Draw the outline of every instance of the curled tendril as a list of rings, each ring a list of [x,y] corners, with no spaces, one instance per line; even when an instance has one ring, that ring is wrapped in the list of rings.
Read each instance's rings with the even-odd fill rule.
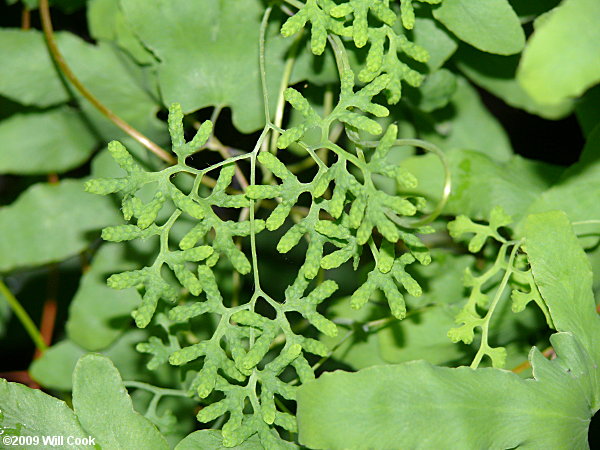
[[[411,228],[418,228],[431,223],[441,214],[450,197],[452,190],[452,181],[450,165],[444,152],[438,147],[432,143],[418,139],[397,139],[393,145],[396,146],[410,146],[423,149],[428,152],[435,154],[443,165],[444,173],[444,181],[442,191],[442,196],[431,213],[424,217],[416,221],[405,223],[402,225]],[[361,146],[374,148],[380,143],[377,141],[360,141]]]

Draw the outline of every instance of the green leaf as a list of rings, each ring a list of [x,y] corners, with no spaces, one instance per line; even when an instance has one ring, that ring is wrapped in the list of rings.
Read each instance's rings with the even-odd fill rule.
[[[248,450],[261,450],[264,448],[257,433],[250,437],[241,444],[234,447],[227,447],[223,446],[223,438],[220,430],[201,430],[194,432],[187,436],[175,446],[175,450],[195,450],[200,449],[223,450],[230,448]],[[293,449],[298,447],[292,443],[284,441],[279,438],[276,438],[279,445],[278,449]]]
[[[33,378],[46,388],[62,391],[72,391],[72,375],[77,362],[88,351],[67,338],[53,345],[39,358],[33,361],[29,369]],[[147,333],[139,330],[132,330],[119,338],[109,347],[101,352],[111,359],[125,378],[143,381],[152,381],[146,372],[141,372],[142,365],[145,358],[135,350],[135,345],[147,338]]]
[[[20,103],[42,107],[47,107],[68,101],[69,97],[62,81],[58,76],[52,65],[51,59],[41,33],[31,30],[24,32],[19,30],[2,28],[0,32],[0,94]],[[24,66],[28,70],[23,70]]]
[[[541,103],[555,105],[568,99],[579,96],[588,88],[600,81],[600,26],[600,3],[595,0],[565,0],[538,26],[529,40],[517,72],[517,79],[532,98]]]
[[[488,220],[493,206],[500,206],[517,222],[522,219],[539,197],[556,181],[564,170],[563,168],[514,156],[507,162],[499,163],[487,156],[474,151],[450,151],[448,155],[452,177],[453,190],[445,209],[446,213],[455,215],[463,214],[478,220]],[[440,164],[435,156],[426,155],[406,160],[403,165],[419,179],[419,187],[415,193],[434,199],[439,198],[442,192],[443,174]]]
[[[422,360],[400,365],[376,366],[354,373],[337,372],[324,374],[316,381],[301,386],[298,391],[298,418],[300,443],[312,448],[340,449],[345,448],[482,448],[514,448],[527,445],[531,448],[587,448],[587,428],[591,414],[575,381],[569,390],[558,390],[549,382],[544,386],[523,380],[510,372],[493,369],[474,370],[464,367],[455,369],[435,367]]]
[[[119,220],[111,200],[83,192],[83,183],[75,180],[65,180],[55,185],[38,183],[32,186],[10,205],[0,208],[0,232],[4,237],[0,242],[0,271],[9,271],[13,269],[59,261],[85,249],[98,234],[102,227]]]
[[[442,23],[462,40],[483,51],[496,54],[507,55],[518,53],[523,49],[525,42],[525,36],[518,17],[507,0],[444,0],[440,7],[433,11],[434,17]]]
[[[425,63],[431,72],[439,69],[453,54],[456,50],[458,46],[455,40],[451,37],[433,20],[429,18],[421,18],[417,17],[415,20],[415,26],[413,30],[414,43],[424,48],[429,54],[429,60]]]
[[[84,355],[78,362],[73,373],[73,406],[79,421],[86,430],[95,436],[99,445],[105,448],[125,448],[168,449],[169,445],[153,424],[134,410],[129,396],[124,386],[118,371],[109,359],[101,355],[93,354]]]
[[[432,307],[423,312],[412,315],[401,321],[384,328],[378,334],[379,346],[381,357],[389,363],[398,363],[420,359],[425,360],[433,364],[444,364],[460,358],[464,355],[463,349],[449,340],[446,331],[455,325],[454,318],[456,310],[445,305]]]
[[[547,119],[559,119],[569,114],[572,110],[574,105],[572,101],[566,100],[554,105],[547,105],[541,104],[532,98],[521,86],[516,79],[516,73],[519,62],[519,56],[498,56],[478,51],[463,45],[457,54],[455,60],[460,70],[473,82],[505,101],[508,105],[522,109],[532,114],[536,114]]]
[[[265,5],[259,0],[251,0],[240,2],[218,2],[211,0],[194,1],[178,0],[160,3],[149,9],[144,0],[122,0],[121,4],[126,18],[139,38],[159,58],[158,71],[159,83],[165,104],[180,102],[185,113],[209,106],[228,106],[232,109],[234,126],[242,132],[251,132],[261,127],[265,121],[258,66],[258,32]],[[266,69],[271,105],[275,105],[279,83],[284,67],[285,52],[292,41],[279,36],[277,27],[269,27],[266,52]],[[297,61],[290,85],[302,79],[308,74],[315,74],[312,57]],[[323,67],[324,74],[329,69]]]
[[[430,112],[446,106],[455,92],[457,87],[457,80],[455,75],[447,69],[440,69],[427,76],[424,82],[420,87],[419,93],[420,97],[418,102],[420,109],[426,112]]]
[[[140,64],[151,64],[156,61],[153,56],[142,44],[131,28],[119,6],[119,0],[93,0],[88,3],[87,14],[88,24],[91,36],[96,39],[115,42],[121,48],[126,51]]]
[[[36,112],[16,114],[0,122],[0,140],[3,144],[0,148],[0,173],[23,174],[44,174],[54,172],[60,173],[79,166],[88,159],[96,144],[96,139],[89,126],[76,111],[66,106],[43,112]]]
[[[600,340],[600,318],[596,312],[596,305],[592,289],[593,276],[590,264],[575,234],[565,213],[558,210],[529,216],[525,225],[525,247],[535,280],[539,290],[547,305],[557,330],[573,332],[596,361],[600,361],[600,349],[597,344]]]
[[[451,100],[448,110],[444,109],[433,113],[433,118],[439,118],[435,130],[442,135],[427,132],[427,138],[447,150],[454,149],[474,150],[486,154],[495,160],[502,161],[508,160],[513,153],[509,138],[499,121],[489,112],[481,100],[476,90],[464,78],[458,78],[456,90]]]
[[[371,303],[359,310],[353,309],[350,304],[350,297],[337,298],[335,304],[327,309],[328,317],[332,320],[337,319],[338,322],[350,323],[354,332],[350,338],[346,338],[347,331],[342,331],[335,337],[320,336],[320,340],[333,350],[332,358],[350,366],[355,369],[361,369],[369,366],[386,364],[387,361],[383,359],[380,352],[379,333],[366,331],[360,326],[371,319],[383,317],[390,314],[386,305]],[[399,325],[404,321],[398,321]]]
[[[64,402],[36,389],[31,389],[19,383],[10,383],[0,378],[0,428],[3,432],[3,436],[30,436],[39,438],[39,444],[34,447],[38,449],[50,449],[55,447],[47,444],[43,445],[42,436],[65,436],[64,445],[60,448],[71,449],[80,449],[82,446],[67,443],[66,436],[73,436],[73,439],[85,439],[89,436],[82,428],[73,412]],[[6,448],[10,448],[7,444]]]
[[[127,260],[128,247],[111,244],[104,244],[95,255],[89,270],[85,273],[81,279],[79,287],[69,307],[69,316],[66,326],[67,334],[71,340],[86,349],[92,351],[102,350],[111,344],[119,335],[130,321],[130,313],[141,301],[140,294],[136,290],[122,291],[109,288],[106,284],[106,279],[112,272],[131,270],[135,269],[138,265]]]
[[[109,43],[103,42],[96,46],[85,42],[70,32],[56,33],[57,45],[74,73],[89,90],[109,108],[132,126],[156,139],[162,139],[164,135],[164,128],[156,115],[158,106],[153,98],[140,84],[132,72],[132,67],[125,62],[122,54]],[[26,31],[3,29],[0,32],[0,94],[22,104],[43,107],[59,104],[70,100],[72,95],[50,58],[42,33],[31,29]],[[101,114],[89,102],[78,97],[82,108],[94,126],[96,132],[108,139],[115,139],[125,134]]]
[[[587,438],[590,419],[600,407],[600,353],[596,344],[600,338],[600,319],[595,310],[590,266],[565,214],[557,211],[527,217],[525,245],[535,279],[558,329],[563,331],[552,336],[550,341],[559,358],[549,361],[535,348],[529,353],[535,379],[523,380],[513,373],[496,369],[442,368],[420,361],[393,366],[377,366],[354,373],[328,373],[300,387],[297,398],[300,443],[315,448],[358,448],[380,447],[485,448],[589,448]]]

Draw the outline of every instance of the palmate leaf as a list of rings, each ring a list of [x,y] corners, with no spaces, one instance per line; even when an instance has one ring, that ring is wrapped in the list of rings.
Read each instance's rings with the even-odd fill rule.
[[[253,132],[265,124],[263,100],[260,88],[260,73],[257,67],[259,55],[258,33],[265,6],[261,0],[246,0],[239,2],[228,2],[175,0],[158,4],[149,9],[145,0],[124,0],[119,3],[125,19],[135,35],[141,42],[158,60],[156,67],[160,92],[166,106],[178,101],[186,114],[208,106],[230,107],[232,111],[232,118],[235,128],[245,133]],[[277,92],[284,71],[286,56],[293,41],[280,36],[276,26],[268,26],[266,41],[266,60],[267,86],[270,93]],[[333,83],[337,78],[330,61],[323,66],[315,64],[312,55],[299,54],[290,81],[290,85],[306,79]],[[271,110],[275,110],[277,95],[270,95]]]
[[[507,56],[494,55],[464,46],[456,53],[456,62],[461,72],[473,82],[503,100],[511,106],[522,109],[532,114],[536,114],[547,119],[559,119],[571,113],[575,105],[573,101],[569,99],[553,105],[536,101],[522,86],[517,76],[517,70],[521,55]]]
[[[596,313],[592,289],[592,277],[588,262],[563,212],[551,212],[528,216],[525,234],[527,250],[535,281],[550,311],[559,332],[550,338],[558,358],[548,361],[535,347],[530,354],[534,378],[526,381],[509,372],[495,369],[441,368],[419,361],[392,366],[379,366],[352,373],[336,372],[323,375],[316,381],[300,387],[298,393],[299,438],[303,445],[318,448],[346,448],[360,442],[362,446],[450,447],[513,448],[518,447],[543,448],[549,447],[588,448],[588,428],[591,418],[600,407],[600,354],[596,344],[600,336],[600,319]],[[433,426],[437,433],[430,433]]]
[[[2,414],[0,422],[4,436],[37,436],[41,443],[42,436],[51,436],[55,433],[60,435],[83,439],[89,435],[82,427],[73,411],[64,402],[49,395],[40,390],[31,389],[20,383],[9,383],[4,379],[0,379],[0,404],[2,404]],[[64,445],[65,449],[77,449],[77,445]]]

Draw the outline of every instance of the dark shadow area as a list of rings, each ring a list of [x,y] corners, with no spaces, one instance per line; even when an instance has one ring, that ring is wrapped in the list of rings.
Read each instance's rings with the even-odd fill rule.
[[[588,442],[591,449],[600,449],[600,412],[597,412],[592,418],[589,426],[588,435]]]
[[[508,134],[515,153],[525,157],[553,164],[567,166],[577,162],[585,142],[581,129],[574,114],[560,120],[548,120],[512,107],[483,89],[477,89],[484,104],[502,125]]]

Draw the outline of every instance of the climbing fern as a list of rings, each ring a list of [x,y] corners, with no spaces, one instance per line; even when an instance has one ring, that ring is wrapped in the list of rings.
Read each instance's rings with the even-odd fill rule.
[[[228,415],[222,429],[224,446],[236,446],[257,432],[266,448],[277,446],[273,426],[296,433],[296,419],[281,400],[294,401],[297,382],[281,375],[290,367],[301,384],[316,378],[309,355],[328,357],[330,348],[293,328],[289,314],[299,314],[318,332],[331,337],[338,335],[337,326],[322,313],[321,307],[339,288],[325,273],[350,261],[357,271],[365,246],[377,262],[350,300],[351,307],[361,309],[379,289],[385,294],[392,315],[400,320],[407,314],[402,290],[419,297],[422,289],[405,268],[417,261],[426,266],[432,259],[418,235],[432,231],[407,219],[423,211],[427,202],[420,196],[385,193],[373,182],[374,175],[392,179],[399,191],[416,188],[417,179],[404,169],[386,164],[388,152],[398,143],[398,127],[392,123],[385,131],[376,118],[386,117],[390,112],[374,98],[385,90],[390,104],[400,99],[402,80],[417,87],[422,77],[397,59],[399,50],[418,61],[426,61],[427,53],[392,28],[398,16],[386,0],[353,0],[338,5],[328,0],[309,0],[282,26],[282,34],[289,37],[310,21],[312,28],[312,50],[317,55],[323,52],[329,32],[338,67],[341,87],[337,105],[323,118],[299,91],[288,87],[283,98],[304,118],[289,129],[280,129],[267,118],[267,123],[254,149],[199,170],[188,163],[188,157],[204,149],[214,127],[210,120],[201,124],[192,140],[185,142],[182,108],[176,103],[169,110],[168,127],[177,163],[154,173],[143,169],[121,143],[111,142],[108,149],[125,174],[122,178],[89,180],[86,190],[98,194],[120,193],[125,224],[104,228],[103,239],[116,242],[159,237],[159,252],[151,266],[112,275],[107,284],[116,289],[136,288],[144,292],[142,302],[132,314],[138,327],[143,328],[153,323],[163,328],[168,342],[155,335],[136,349],[152,356],[147,367],[153,371],[165,364],[183,367],[188,392],[204,405],[196,417],[203,423]],[[291,221],[291,225],[278,241],[276,250],[286,254],[304,239],[308,242],[303,263],[282,297],[273,297],[262,287],[255,236],[266,231],[272,233]],[[253,291],[247,302],[240,304],[222,294],[215,269],[221,258],[242,276],[252,273]],[[267,136],[278,132],[277,148],[283,150],[293,144],[303,148],[318,168],[309,181],[301,181],[275,152],[266,149]],[[217,321],[210,339],[191,339],[176,331],[207,313]],[[350,37],[358,48],[370,44],[366,66],[356,75],[351,67],[341,37]],[[236,190],[233,181],[241,160],[250,160],[250,182],[243,193]],[[351,143],[345,148],[330,139],[332,125],[343,125]],[[408,3],[402,5],[402,23],[409,30],[415,22]],[[201,195],[201,183],[218,169],[218,176],[208,195]],[[193,176],[191,191],[183,191],[175,182],[178,174]],[[321,137],[319,143],[310,146],[302,140],[310,129],[317,129]],[[310,206],[300,214],[295,211],[303,194],[310,195]],[[222,208],[239,211],[239,221],[223,220]],[[360,132],[381,136],[376,144],[361,141]],[[272,205],[264,220],[256,217],[267,200]],[[379,27],[368,26],[369,12],[381,22]],[[179,222],[188,228],[182,237],[173,231]],[[152,190],[152,200],[144,202],[139,194],[142,187],[146,196]],[[264,314],[264,303],[274,310],[274,315]],[[261,169],[262,183],[257,182],[257,169]],[[324,152],[332,153],[333,158],[323,158]]]

